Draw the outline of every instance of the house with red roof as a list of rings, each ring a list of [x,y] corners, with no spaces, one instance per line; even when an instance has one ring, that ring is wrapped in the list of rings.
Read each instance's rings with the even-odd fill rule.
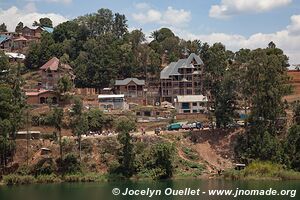
[[[30,104],[45,104],[51,102],[54,104],[59,104],[66,103],[66,102],[60,99],[60,96],[55,90],[57,86],[58,82],[60,78],[66,75],[70,77],[73,81],[75,77],[72,71],[72,69],[70,65],[61,62],[58,58],[54,57],[47,62],[42,66],[41,65],[40,70],[41,80],[40,89],[36,91],[30,91],[26,92],[27,99],[27,103]]]
[[[51,90],[55,89],[60,78],[64,76],[65,75],[69,76],[72,79],[70,80],[74,80],[75,78],[73,71],[70,65],[62,63],[61,63],[59,59],[55,57],[54,57],[51,59],[41,67],[40,66],[41,80],[41,84],[42,88],[47,90]]]

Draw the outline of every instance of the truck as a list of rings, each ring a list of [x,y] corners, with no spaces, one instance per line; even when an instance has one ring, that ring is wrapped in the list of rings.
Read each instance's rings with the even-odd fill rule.
[[[174,123],[170,124],[167,128],[167,130],[171,131],[176,130],[177,130],[181,129],[182,125],[179,123]]]

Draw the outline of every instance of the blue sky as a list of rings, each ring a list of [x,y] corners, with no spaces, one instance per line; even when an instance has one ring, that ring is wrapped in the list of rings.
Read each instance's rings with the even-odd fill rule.
[[[137,28],[142,28],[146,35],[153,31],[162,27],[169,27],[179,36],[186,39],[199,39],[210,43],[219,42],[223,42],[230,50],[237,50],[240,48],[250,48],[265,47],[271,39],[281,48],[285,50],[286,54],[290,57],[290,63],[295,64],[300,62],[300,41],[300,0],[212,0],[210,1],[200,0],[114,0],[0,0],[0,23],[3,22],[7,23],[9,28],[13,29],[18,21],[21,20],[26,23],[31,24],[34,19],[43,16],[49,16],[57,24],[68,19],[96,11],[100,8],[108,8],[112,10],[126,15],[127,17],[130,30]]]

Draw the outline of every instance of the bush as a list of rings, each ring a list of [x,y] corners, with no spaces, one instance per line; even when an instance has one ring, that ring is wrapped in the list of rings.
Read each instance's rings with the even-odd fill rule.
[[[191,160],[199,160],[199,156],[197,152],[191,148],[187,147],[183,147],[182,150],[185,154],[187,157],[188,158]]]
[[[101,174],[94,173],[90,173],[88,174],[76,174],[68,175],[64,176],[64,181],[69,182],[93,182],[104,181],[106,177]]]
[[[24,176],[25,175],[29,175],[30,173],[30,169],[27,165],[24,165],[20,166],[16,172],[16,174]]]
[[[34,176],[43,175],[49,175],[55,172],[56,170],[55,164],[52,158],[43,158],[41,159],[33,166],[32,173],[36,175]]]
[[[283,170],[283,166],[278,164],[276,164],[269,162],[264,162],[254,161],[245,168],[244,171],[243,170],[245,176],[273,176],[277,174],[278,172]]]
[[[36,181],[38,183],[57,183],[61,182],[61,179],[55,175],[53,174],[49,174],[51,175],[41,175],[37,176]]]
[[[58,168],[58,172],[62,174],[77,174],[75,173],[81,172],[80,163],[76,157],[76,156],[72,154],[68,154],[61,162],[60,158],[56,161],[57,163]]]

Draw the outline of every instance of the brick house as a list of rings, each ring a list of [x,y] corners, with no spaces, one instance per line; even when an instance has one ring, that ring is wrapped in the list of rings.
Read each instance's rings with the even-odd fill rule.
[[[161,71],[160,76],[160,85],[161,101],[167,101],[173,103],[176,96],[181,95],[199,95],[203,93],[203,68],[204,64],[200,57],[193,53],[188,56],[190,57],[185,59],[181,59],[176,62],[171,63]]]
[[[58,58],[54,57],[51,59],[41,67],[40,68],[41,81],[39,90],[33,91],[28,91],[26,92],[27,102],[29,104],[45,104],[49,102],[50,99],[52,104],[59,104],[70,103],[65,100],[61,99],[59,94],[55,91],[55,89],[60,78],[64,76],[65,75],[69,76],[73,81],[75,77],[72,72],[72,68],[69,65],[61,63]]]
[[[55,91],[49,90],[42,90],[38,91],[32,92],[27,92],[25,93],[27,98],[27,104],[35,105],[38,104],[45,104],[49,102],[50,99],[52,103],[52,104],[56,104],[60,103],[59,97]]]
[[[44,89],[48,90],[52,90],[56,87],[59,80],[59,79],[65,75],[68,75],[73,81],[75,77],[73,74],[72,69],[68,64],[65,64],[61,63],[59,59],[55,57],[54,57],[51,59],[41,67],[40,66],[41,80],[41,87]]]

